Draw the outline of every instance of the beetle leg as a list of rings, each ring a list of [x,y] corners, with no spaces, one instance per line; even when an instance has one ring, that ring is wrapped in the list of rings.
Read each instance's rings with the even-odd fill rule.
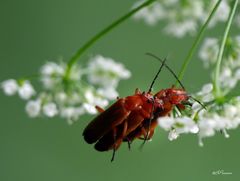
[[[181,104],[177,104],[176,106],[180,111],[185,109],[186,108],[185,105]]]
[[[128,145],[128,149],[131,150],[131,146],[132,142],[127,136],[123,141],[127,141]]]
[[[111,161],[112,163],[114,160],[114,159],[116,151],[116,142],[115,144],[116,140],[117,132],[116,128],[117,127],[113,128],[113,135],[114,143],[112,156]]]
[[[111,162],[113,162],[115,157],[116,149],[113,149],[113,154],[112,155]]]
[[[128,141],[128,149],[131,150],[131,143],[132,143],[129,139]]]
[[[144,136],[142,138],[141,136],[137,138],[140,138],[138,139],[144,140],[144,141],[148,139],[147,136],[147,130],[143,127],[141,127],[141,131],[140,134]]]
[[[151,140],[152,137],[154,133],[154,130],[150,130],[149,133],[147,140]],[[145,136],[144,137],[139,137],[139,139],[144,140],[145,140],[146,136],[145,137],[146,133],[147,133],[145,129],[146,128],[143,128],[143,132],[141,133]]]
[[[157,125],[157,121],[158,120],[154,119],[151,121],[150,128],[149,127],[148,123],[145,122],[145,123],[144,127],[143,125],[140,131],[139,132],[137,137],[140,139],[144,140],[140,147],[140,149],[142,149],[144,145],[147,140],[151,140],[152,137],[154,133],[155,129]],[[143,135],[143,137],[140,136]],[[146,130],[147,129],[149,130]]]
[[[104,109],[99,106],[96,105],[95,107],[99,113],[101,113],[105,111]]]
[[[152,105],[151,116],[148,123],[146,134],[144,140],[142,144],[142,147],[146,142],[146,140],[148,140],[150,130],[151,126],[151,122],[152,122],[154,116],[153,113],[155,108],[154,107],[154,102],[155,104],[154,99],[150,100],[152,101]]]
[[[143,141],[140,147],[141,150],[145,144],[148,139],[149,141],[149,131],[150,133],[149,129],[150,130],[148,126],[147,131],[143,126],[141,129],[141,133],[145,136],[143,138],[139,137],[139,139],[143,139]],[[149,124],[150,126],[150,123]]]
[[[123,124],[123,128],[121,130],[121,127],[117,127],[113,128],[113,141],[114,139],[113,148],[113,153],[111,161],[111,163],[114,159],[116,151],[119,147],[120,146],[125,135],[127,130],[127,121],[125,120]],[[120,132],[118,131],[119,129],[120,131]],[[116,129],[119,128],[118,130]]]
[[[156,119],[153,119],[151,122],[149,133],[148,139],[151,139],[154,133],[154,131],[156,127],[158,124]],[[144,128],[145,129],[146,129],[145,125]],[[146,131],[145,132],[146,134]]]
[[[114,127],[106,134],[101,138],[98,141],[95,145],[95,149],[99,151],[103,151],[114,150],[116,151],[120,146],[123,140],[123,139],[126,135],[127,127],[128,125],[126,119],[123,123],[115,127]]]
[[[123,124],[122,124],[117,127],[118,129],[117,128],[116,140],[114,142],[113,146],[110,147],[113,148],[115,147],[117,149],[119,148],[123,140],[123,139],[126,135],[127,130],[128,128],[128,124],[126,120],[125,120]]]

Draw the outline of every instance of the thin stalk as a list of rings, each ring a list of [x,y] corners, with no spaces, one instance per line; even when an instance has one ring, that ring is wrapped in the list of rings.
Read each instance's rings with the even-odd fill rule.
[[[98,40],[106,34],[112,30],[120,24],[122,23],[129,18],[134,14],[140,10],[156,1],[157,0],[149,0],[145,2],[137,7],[133,9],[129,12],[118,19],[105,28],[94,36],[81,47],[73,56],[69,61],[68,64],[67,69],[65,75],[65,80],[68,80],[69,75],[71,71],[72,66],[76,63],[82,54]]]
[[[202,38],[203,34],[209,23],[219,6],[222,0],[218,0],[206,21],[203,25],[198,33],[196,38],[189,52],[186,57],[180,70],[180,73],[178,75],[178,79],[181,81],[183,77],[187,67],[190,62],[191,59],[199,43]],[[175,86],[177,86],[180,84],[177,82],[176,81]]]
[[[220,88],[220,83],[219,79],[221,63],[223,58],[223,55],[227,39],[228,36],[230,31],[231,26],[233,19],[234,16],[237,8],[238,2],[238,0],[234,0],[236,1],[232,4],[231,10],[229,14],[228,19],[226,23],[226,27],[224,33],[224,34],[219,51],[218,53],[216,67],[213,83],[214,83],[214,91],[216,98],[221,98],[222,96],[222,92]]]

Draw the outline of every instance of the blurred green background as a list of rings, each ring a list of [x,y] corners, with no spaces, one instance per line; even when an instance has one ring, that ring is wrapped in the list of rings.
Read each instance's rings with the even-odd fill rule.
[[[172,142],[168,141],[166,132],[158,129],[155,134],[152,142],[147,143],[143,150],[139,151],[140,141],[135,141],[132,150],[128,152],[127,145],[123,144],[117,153],[114,163],[110,162],[112,152],[101,153],[94,150],[92,145],[85,144],[81,134],[84,128],[93,117],[87,115],[72,126],[67,125],[66,121],[59,119],[49,119],[43,118],[31,119],[24,113],[24,102],[15,97],[6,97],[1,91],[0,96],[1,117],[0,126],[0,181],[77,181],[82,180],[97,181],[106,181],[110,180],[121,181],[136,180],[140,181],[165,180],[240,180],[240,172],[239,168],[240,138],[239,130],[230,131],[231,138],[227,139],[219,133],[214,137],[204,140],[205,146],[199,148],[196,135],[184,135]],[[61,58],[67,61],[80,46],[97,32],[114,20],[128,11],[132,5],[133,1],[106,0],[102,1],[94,0],[85,1],[81,0],[14,0],[10,1],[0,0],[0,81],[10,78],[16,78],[38,72],[40,66],[48,60],[57,60]],[[125,64],[127,68],[131,70],[133,75],[130,80],[122,81],[119,87],[121,97],[133,94],[136,87],[146,91],[160,63],[144,55],[148,51],[163,57],[170,55],[168,63],[177,72],[193,41],[193,37],[177,39],[163,34],[161,30],[164,25],[160,24],[155,27],[148,27],[142,22],[136,22],[130,19],[102,39],[84,54],[81,60],[85,64],[91,55],[100,54],[112,58]],[[209,71],[204,70],[196,55],[188,68],[183,81],[187,89],[191,93],[199,90],[203,84],[210,81]],[[175,81],[167,71],[163,71],[154,87],[154,91],[171,86]],[[216,31],[211,30],[206,34],[220,37],[224,26],[218,26]],[[232,175],[212,175],[212,171],[223,170],[227,172],[232,172]]]

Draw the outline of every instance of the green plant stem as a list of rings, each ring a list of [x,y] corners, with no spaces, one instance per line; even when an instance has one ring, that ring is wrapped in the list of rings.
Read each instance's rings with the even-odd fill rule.
[[[226,43],[229,33],[233,19],[234,16],[237,8],[238,2],[238,0],[235,0],[235,1],[232,6],[228,18],[226,25],[226,26],[220,48],[218,53],[216,67],[213,83],[214,83],[214,91],[216,98],[221,98],[223,96],[221,91],[219,78],[220,72],[221,63],[223,58],[223,55]]]
[[[181,81],[183,78],[185,72],[188,65],[189,64],[194,52],[196,49],[199,43],[202,38],[203,34],[209,23],[219,6],[222,0],[218,0],[206,21],[203,25],[198,33],[196,38],[189,52],[186,57],[180,70],[180,73],[178,75],[179,80]],[[176,81],[175,86],[177,86],[180,84],[177,82]]]
[[[102,37],[120,24],[122,23],[129,18],[134,14],[140,10],[156,1],[157,0],[149,0],[145,2],[137,7],[133,9],[129,12],[121,17],[105,28],[94,36],[81,47],[73,56],[69,61],[67,67],[65,75],[65,80],[68,80],[72,67],[78,60],[82,54],[98,40]]]

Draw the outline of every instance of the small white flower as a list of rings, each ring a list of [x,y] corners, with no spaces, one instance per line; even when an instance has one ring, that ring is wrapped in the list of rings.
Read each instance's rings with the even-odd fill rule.
[[[97,112],[97,111],[95,107],[95,106],[104,107],[108,105],[108,101],[107,100],[103,98],[98,95],[95,95],[91,89],[88,89],[87,91],[86,89],[85,96],[86,101],[83,105],[83,106],[88,113],[91,114],[96,114]]]
[[[113,59],[104,57],[100,55],[98,55],[93,58],[92,59],[89,64],[89,71],[88,78],[89,82],[93,84],[98,85],[105,87],[110,87],[108,86],[115,87],[116,87],[120,79],[128,79],[131,75],[131,73],[121,64],[114,61]]]
[[[237,116],[238,116],[238,112],[239,112],[238,108],[234,105],[229,104],[225,104],[224,107],[224,113],[227,118],[232,119]]]
[[[99,105],[97,106],[104,107],[108,105],[108,101],[105,99],[101,97],[99,96],[101,95],[96,95],[91,91],[93,90],[88,89],[85,93],[85,97],[87,101],[86,102],[93,105],[94,106]]]
[[[24,81],[22,85],[20,87],[19,85],[18,93],[20,97],[21,98],[25,100],[27,100],[31,98],[32,96],[36,94],[36,93],[33,87],[29,81]]]
[[[199,52],[199,56],[203,62],[205,67],[208,68],[210,64],[214,64],[216,62],[219,49],[218,40],[219,39],[213,38],[206,38],[203,43],[201,47]]]
[[[194,112],[195,112],[199,111],[202,107],[203,106],[198,103],[198,102],[194,102],[191,107]]]
[[[43,113],[48,117],[53,117],[57,115],[58,113],[57,105],[55,103],[51,102],[50,103],[44,104],[43,107]]]
[[[213,84],[212,83],[208,83],[208,84],[203,85],[201,93],[202,92],[203,94],[207,94],[212,92],[213,88]]]
[[[6,80],[1,83],[1,87],[6,95],[11,96],[15,94],[16,94],[16,93],[18,90],[18,85],[17,81],[13,79],[8,79],[10,80]]]
[[[166,33],[173,35],[176,37],[180,38],[186,35],[187,34],[191,34],[191,35],[195,34],[198,27],[199,22],[201,19],[204,12],[203,2],[199,1],[189,1],[185,3],[184,1],[184,3],[177,1],[177,3],[171,5],[169,8],[167,16],[167,24],[165,29],[164,29]]]
[[[232,76],[232,70],[228,67],[224,67],[222,72],[221,73],[221,78],[224,80]]]
[[[183,117],[175,117],[177,118],[169,117],[161,117],[158,119],[158,123],[160,127],[167,131],[170,131],[168,137],[169,140],[171,141],[177,138],[180,134],[187,133],[194,133],[194,134],[198,133],[199,130],[198,125],[190,118],[185,116]]]
[[[80,81],[82,76],[83,71],[81,66],[77,64],[73,66],[69,76],[69,79],[73,81]],[[64,66],[67,67],[67,65]],[[64,73],[65,75],[65,72]]]
[[[96,114],[97,112],[96,108],[94,108],[96,107],[92,105],[87,103],[84,103],[83,106],[86,112],[88,112],[90,114]]]
[[[226,0],[222,0],[216,12],[215,13],[215,14],[211,20],[209,24],[209,27],[212,27],[216,25],[218,21],[219,22],[225,22],[227,19],[230,11],[230,7],[228,2]],[[217,0],[211,1],[212,5],[208,6],[212,8],[215,4],[216,4]]]
[[[61,114],[60,112],[61,117],[69,119],[72,119],[75,115],[75,108],[73,107],[66,107],[61,109]]]
[[[203,95],[202,100],[204,102],[209,102],[213,100],[214,100],[214,95],[212,93],[208,93],[210,94]]]
[[[94,103],[95,99],[95,97],[93,91],[90,89],[89,89],[85,91],[85,97],[87,101],[87,102],[92,103]]]
[[[68,98],[66,93],[64,92],[60,92],[56,93],[55,97],[56,101],[62,104],[64,104],[67,100]]]
[[[42,66],[40,71],[42,75],[48,76],[52,76],[54,74],[59,75],[63,75],[65,70],[64,67],[61,66],[61,65],[54,62],[48,62]]]
[[[33,118],[34,117],[35,117],[39,116],[41,109],[41,101],[39,100],[31,100],[27,102],[25,109],[28,115]]]
[[[213,136],[215,134],[215,130],[214,129],[216,126],[216,122],[212,119],[208,118],[204,118],[204,119],[199,120],[198,124],[199,128],[199,134],[200,138]]]
[[[208,84],[204,84],[201,90],[202,91],[197,92],[197,93],[196,95],[201,97],[201,101],[204,102],[209,102],[213,100],[214,100],[214,96],[212,90],[213,92],[213,84],[211,83],[206,83]]]
[[[172,141],[178,138],[179,134],[177,133],[175,129],[172,129],[169,133],[168,138],[171,142]]]
[[[182,117],[176,118],[176,124],[175,128],[177,133],[179,134],[184,133],[198,133],[199,129],[198,126],[191,118],[187,117],[183,116],[185,117]]]
[[[46,89],[51,89],[55,88],[55,86],[61,83],[63,75],[64,75],[65,71],[65,66],[67,65],[62,64],[58,64],[54,62],[48,62],[42,66],[40,70],[41,76],[41,80],[43,84]]]
[[[97,93],[103,97],[109,99],[109,100],[113,100],[117,98],[118,96],[118,92],[112,87],[109,87],[105,88],[101,88],[97,90]]]
[[[41,80],[43,84],[43,85],[46,89],[50,89],[54,88],[54,87],[56,84],[56,79],[54,79],[48,76],[43,76],[42,78],[41,76]]]
[[[226,129],[223,129],[222,131],[225,137],[225,138],[229,138],[231,136],[227,133]]]
[[[187,21],[177,22],[173,22],[168,24],[165,29],[164,29],[166,33],[173,35],[179,38],[183,37],[184,36],[188,33],[193,34],[196,32],[197,26],[196,22],[195,22],[191,20],[185,20]]]
[[[221,83],[221,87],[227,89],[232,89],[236,86],[237,82],[237,80],[234,76],[231,68],[230,68],[226,66],[225,66],[221,72],[219,78],[219,79]]]
[[[61,109],[61,114],[60,112],[61,117],[67,119],[67,121],[70,125],[71,124],[75,121],[77,121],[78,118],[85,113],[84,107],[65,107]]]
[[[92,103],[95,107],[96,105],[102,107],[106,107],[108,104],[109,103],[108,100],[104,99],[100,97],[96,97],[93,103]]]
[[[168,117],[167,116],[163,117],[158,118],[158,120],[157,120],[160,127],[167,131],[171,129],[172,128],[174,123],[175,123],[175,121],[173,117]]]
[[[78,92],[72,92],[71,95],[67,95],[66,103],[72,105],[76,105],[82,102],[83,101],[81,97]]]
[[[215,122],[215,126],[214,129],[218,131],[225,129],[225,128],[227,124],[227,122],[228,120],[224,117],[223,116],[216,113],[213,113],[212,116],[213,121]]]
[[[147,24],[151,26],[152,26],[158,23],[158,21],[164,18],[166,14],[165,10],[162,6],[161,4],[156,2],[156,3],[153,4],[149,6],[144,8],[136,13],[133,17],[136,21],[137,20],[143,19],[145,22]],[[143,1],[139,1],[133,6],[135,7],[143,3]]]

